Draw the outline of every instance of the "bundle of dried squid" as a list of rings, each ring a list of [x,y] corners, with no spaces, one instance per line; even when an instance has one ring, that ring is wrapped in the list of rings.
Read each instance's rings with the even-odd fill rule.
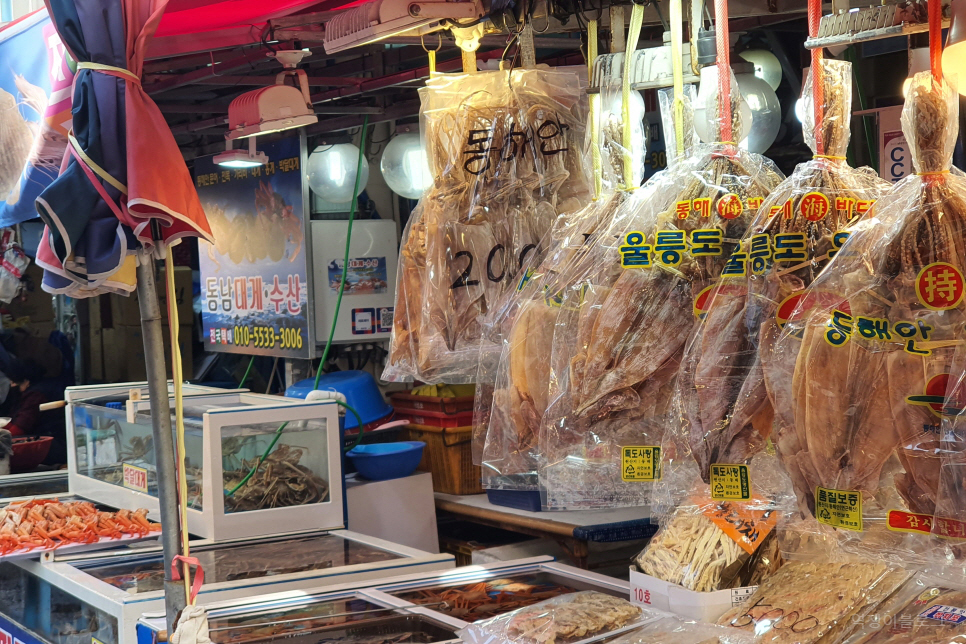
[[[730,273],[710,292],[701,323],[697,324],[686,346],[675,393],[671,425],[682,445],[687,445],[704,481],[708,482],[711,463],[745,463],[763,447],[771,431],[774,412],[768,396],[762,366],[770,360],[771,345],[804,292],[848,237],[848,227],[863,216],[888,185],[869,168],[853,169],[845,162],[851,112],[851,63],[829,59],[821,62],[823,91],[812,92],[813,77],[810,72],[803,95],[808,102],[822,101],[823,118],[815,124],[814,109],[805,109],[804,136],[815,156],[801,165],[766,198],[744,236],[740,249],[747,259],[743,273]],[[780,381],[771,384],[781,402],[790,406],[783,397],[790,383]]]
[[[547,446],[546,461],[540,473],[550,507],[614,507],[646,503],[647,486],[624,480],[621,462],[622,446],[661,446],[668,403],[686,339],[711,286],[742,262],[737,245],[765,196],[784,178],[770,161],[726,143],[697,146],[691,155],[644,185],[645,198],[633,198],[623,205],[613,224],[590,251],[593,268],[579,279],[567,282],[554,296],[560,307],[554,334],[550,377],[554,387],[543,422],[542,442]],[[732,128],[741,131],[735,92]]]
[[[544,236],[559,215],[576,211],[589,197],[589,185],[583,160],[585,101],[573,72],[539,69],[488,72],[468,75],[436,75],[421,90],[422,124],[435,183],[420,202],[405,231],[400,254],[396,304],[389,359],[384,377],[391,380],[417,379],[429,382],[468,382],[476,379],[484,316],[504,292],[516,285],[520,268],[532,254],[542,255]]]
[[[799,305],[777,339],[768,370],[769,381],[784,383],[791,405],[778,418],[776,447],[795,484],[801,505],[814,513],[827,524],[827,488],[852,493],[867,518],[895,508],[932,515],[939,490],[956,491],[945,496],[952,513],[963,506],[962,479],[949,471],[948,488],[939,484],[940,465],[945,459],[939,432],[953,355],[964,347],[964,272],[966,268],[966,179],[957,171],[950,173],[951,157],[958,130],[958,96],[946,83],[925,72],[914,77],[902,115],[903,131],[911,145],[916,175],[903,180],[878,200],[867,217],[855,226],[850,239],[811,286],[811,309]],[[835,526],[861,530],[864,523],[848,526],[832,522]]]

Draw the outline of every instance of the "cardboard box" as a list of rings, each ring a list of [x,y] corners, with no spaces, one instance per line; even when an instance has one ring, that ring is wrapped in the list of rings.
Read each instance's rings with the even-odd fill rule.
[[[192,325],[194,316],[193,307],[192,272],[189,267],[174,267],[174,273],[176,300],[179,321],[181,325]],[[141,320],[138,298],[136,292],[129,296],[113,295],[101,297],[110,301],[110,321],[109,326],[117,326],[121,325],[132,326],[139,325]],[[165,276],[163,271],[157,275],[157,286],[159,302],[161,309],[162,320],[167,320],[167,305]]]
[[[709,592],[696,592],[642,573],[632,565],[630,569],[631,602],[639,606],[654,608],[675,614],[685,618],[704,622],[713,623],[731,608],[739,606],[757,590],[757,586],[753,586]]]

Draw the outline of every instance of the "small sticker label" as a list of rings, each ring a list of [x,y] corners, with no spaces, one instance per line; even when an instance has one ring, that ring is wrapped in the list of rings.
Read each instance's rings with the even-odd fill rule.
[[[799,205],[800,211],[803,217],[809,221],[815,222],[824,219],[828,214],[830,210],[830,203],[827,196],[819,192],[810,192],[803,197]]]
[[[712,464],[710,474],[711,498],[715,500],[733,500],[742,501],[751,499],[751,488],[749,470],[747,465],[727,464]]]
[[[123,463],[122,467],[123,475],[123,487],[144,493],[148,493],[147,472],[145,468]]]
[[[960,624],[966,621],[966,609],[951,606],[939,605],[935,605],[920,613],[919,617],[936,620],[953,624]]]
[[[377,310],[378,316],[378,333],[386,333],[391,332],[394,318],[394,307],[382,307]]]
[[[91,644],[104,644],[104,642],[94,637],[92,637],[91,642]]]
[[[700,498],[695,500],[695,504],[702,508],[702,513],[707,517],[744,550],[749,554],[753,554],[776,525],[779,516],[763,498],[756,497],[753,503],[718,502]]]
[[[860,491],[837,490],[818,487],[816,491],[815,507],[816,517],[819,522],[832,527],[846,529],[859,532],[863,531],[862,506],[862,496]]]
[[[732,606],[735,608],[739,607],[757,591],[758,586],[750,586],[737,588],[731,590],[732,602]]]
[[[375,333],[375,308],[360,308],[352,310],[352,335],[358,335],[371,334]]]
[[[656,446],[623,446],[622,451],[622,480],[626,482],[638,482],[655,481],[661,479],[661,448]]]
[[[922,534],[929,534],[932,532],[933,520],[933,515],[919,514],[896,510],[890,510],[887,516],[887,526],[890,531],[915,533]]]
[[[938,311],[956,308],[962,300],[964,295],[964,278],[957,268],[951,264],[943,262],[936,262],[923,268],[917,277],[916,284],[916,291],[920,302],[927,308]]]

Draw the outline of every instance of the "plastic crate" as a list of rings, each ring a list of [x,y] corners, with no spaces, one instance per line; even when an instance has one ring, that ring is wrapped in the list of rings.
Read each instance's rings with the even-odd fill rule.
[[[446,428],[415,424],[407,425],[409,440],[426,442],[426,447],[419,469],[431,472],[434,490],[441,493],[459,495],[478,494],[483,492],[480,466],[473,464],[472,451],[472,426]]]
[[[394,407],[407,409],[431,411],[447,414],[454,414],[473,411],[474,397],[470,396],[447,398],[415,395],[408,393],[397,392],[388,395]]]
[[[436,411],[411,409],[396,406],[395,410],[397,418],[410,420],[412,424],[437,427],[450,428],[454,428],[465,427],[472,424],[473,420],[473,411],[469,411],[450,414]]]

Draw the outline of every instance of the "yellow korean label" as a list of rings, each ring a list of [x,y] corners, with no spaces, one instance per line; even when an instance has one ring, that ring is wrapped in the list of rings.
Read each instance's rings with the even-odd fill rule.
[[[147,469],[125,463],[122,464],[123,483],[123,487],[144,493],[148,493],[148,485],[147,481],[148,475]]]
[[[749,470],[748,465],[726,464],[712,464],[710,470],[710,480],[711,498],[715,500],[733,500],[742,501],[751,499],[752,494]]]
[[[623,446],[622,451],[622,480],[626,482],[635,482],[656,481],[661,479],[661,448],[656,446]]]
[[[863,528],[862,509],[862,496],[860,491],[827,489],[817,486],[815,500],[815,512],[817,520],[821,523],[832,527],[861,532]]]

